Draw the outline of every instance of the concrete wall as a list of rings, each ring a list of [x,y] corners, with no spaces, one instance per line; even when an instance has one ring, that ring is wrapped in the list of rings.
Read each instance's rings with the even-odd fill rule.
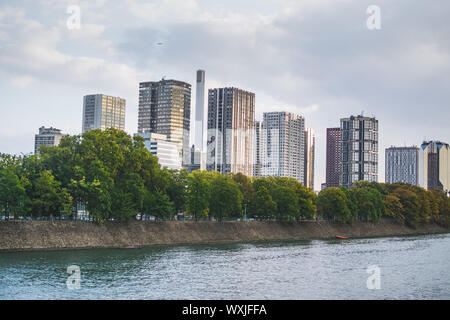
[[[242,242],[289,240],[327,239],[334,238],[337,234],[352,237],[367,237],[437,233],[449,232],[450,231],[434,224],[430,224],[414,229],[401,225],[392,220],[385,219],[376,224],[357,222],[352,226],[342,224],[335,222],[304,222],[290,225],[273,222],[225,222],[221,223],[213,222],[145,222],[135,221],[127,223],[115,222],[107,222],[102,227],[90,222],[68,221],[45,222],[41,221],[0,221],[0,251],[8,251],[46,249],[114,248],[120,248],[159,245],[190,244]]]

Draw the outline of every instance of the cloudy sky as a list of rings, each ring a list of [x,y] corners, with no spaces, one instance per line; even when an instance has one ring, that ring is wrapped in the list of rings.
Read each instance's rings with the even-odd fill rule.
[[[40,126],[53,126],[73,135],[81,132],[82,98],[85,94],[101,93],[123,97],[127,100],[126,129],[130,134],[137,131],[138,85],[140,81],[160,80],[164,76],[195,84],[195,71],[200,68],[206,70],[207,87],[232,86],[255,92],[257,121],[267,111],[291,111],[305,116],[307,125],[316,131],[316,190],[325,179],[325,160],[326,128],[339,126],[339,118],[362,113],[378,118],[380,126],[380,147],[379,180],[384,182],[384,148],[393,145],[418,145],[425,139],[438,139],[450,143],[450,2],[446,0],[284,0],[108,0],[1,0],[0,5],[0,153],[32,153],[34,146],[34,135]],[[381,10],[381,30],[369,30],[366,23],[370,15],[366,11],[369,5],[377,5]],[[80,29],[67,28],[68,6],[79,6],[81,14]],[[194,110],[195,90],[193,86],[192,115]]]

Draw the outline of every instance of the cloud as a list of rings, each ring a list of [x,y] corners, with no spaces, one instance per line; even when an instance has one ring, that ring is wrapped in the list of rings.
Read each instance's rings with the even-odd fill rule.
[[[127,127],[135,128],[137,115],[137,85],[138,81],[157,80],[163,76],[193,83],[193,103],[195,98],[195,71],[199,68],[206,69],[207,87],[234,86],[255,92],[257,118],[267,111],[284,110],[305,115],[308,126],[314,128],[317,136],[317,187],[323,179],[325,151],[324,133],[326,128],[339,125],[339,118],[363,111],[380,119],[380,179],[383,173],[383,146],[399,143],[419,144],[424,135],[450,141],[448,128],[450,92],[450,25],[448,21],[450,6],[445,0],[429,2],[417,0],[377,1],[381,8],[382,30],[371,31],[366,28],[367,8],[372,2],[364,0],[254,0],[240,1],[193,0],[183,1],[168,0],[76,1],[42,0],[30,2],[19,0],[0,5],[0,69],[14,86],[38,86],[45,82],[83,90],[102,91],[115,95],[123,95],[130,103],[130,118],[127,113]],[[82,28],[74,32],[65,29],[67,4],[79,4],[82,11]]]
[[[26,75],[24,76],[15,77],[11,79],[11,83],[16,86],[21,88],[25,88],[35,80],[31,77]]]

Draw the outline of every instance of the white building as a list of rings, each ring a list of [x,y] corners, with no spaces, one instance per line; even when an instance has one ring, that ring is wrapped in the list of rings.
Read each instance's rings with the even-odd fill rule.
[[[152,154],[158,158],[158,161],[162,168],[181,170],[182,168],[182,160],[179,151],[179,143],[167,141],[167,136],[162,134],[150,133],[137,133],[136,135],[144,138],[144,142],[145,146]]]
[[[84,96],[83,107],[83,112],[82,131],[83,133],[90,130],[99,129],[104,130],[107,128],[115,128],[121,130],[125,130],[125,113],[126,103],[125,99],[99,94],[92,95],[88,95]]]
[[[35,134],[35,155],[39,154],[39,150],[42,145],[51,146],[57,146],[61,140],[63,136],[60,129],[52,128],[54,127],[46,128],[43,126],[39,128],[39,134]]]
[[[301,116],[287,112],[269,112],[263,114],[262,135],[261,170],[261,176],[265,177],[270,176],[292,177],[298,180],[299,182],[304,183],[305,166],[305,119]]]
[[[419,148],[415,146],[409,147],[395,147],[393,146],[385,150],[385,183],[405,183],[413,185],[419,185]]]

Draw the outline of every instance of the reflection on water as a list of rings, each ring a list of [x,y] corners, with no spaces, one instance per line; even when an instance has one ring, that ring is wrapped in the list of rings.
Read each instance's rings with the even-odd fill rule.
[[[0,299],[450,299],[450,235],[434,235],[429,236],[344,240],[212,245],[143,248],[139,249],[109,249],[0,253]],[[66,272],[69,265],[78,265],[81,270],[81,290],[71,290],[67,288],[66,281],[69,276]],[[381,290],[368,290],[366,283],[368,277],[367,268],[371,264],[381,268]]]

